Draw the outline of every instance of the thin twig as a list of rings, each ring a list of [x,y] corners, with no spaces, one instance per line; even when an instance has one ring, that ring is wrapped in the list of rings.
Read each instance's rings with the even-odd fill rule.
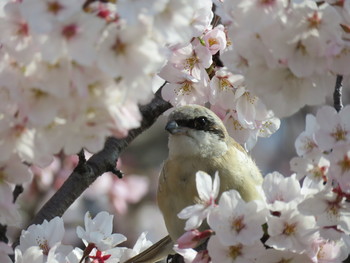
[[[335,88],[334,90],[333,97],[334,107],[338,113],[343,107],[342,100],[342,84],[343,76],[341,75],[337,75]]]

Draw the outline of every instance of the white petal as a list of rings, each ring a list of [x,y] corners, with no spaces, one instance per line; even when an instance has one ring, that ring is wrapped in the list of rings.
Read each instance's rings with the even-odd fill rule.
[[[198,194],[201,200],[205,201],[209,201],[210,199],[210,195],[212,187],[212,180],[211,176],[206,173],[202,171],[198,171],[196,174],[196,185]]]

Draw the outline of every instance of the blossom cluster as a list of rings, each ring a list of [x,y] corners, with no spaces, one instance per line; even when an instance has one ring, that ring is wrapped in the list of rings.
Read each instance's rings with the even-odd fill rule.
[[[211,109],[222,119],[227,128],[230,135],[248,150],[252,149],[257,141],[258,137],[268,137],[276,131],[280,125],[280,120],[274,116],[274,113],[266,107],[258,97],[250,92],[245,86],[245,77],[236,70],[230,70],[221,64],[217,57],[221,53],[225,52],[228,48],[230,44],[226,32],[226,28],[221,24],[214,26],[208,24],[203,32],[196,37],[187,45],[176,45],[171,47],[171,55],[168,59],[167,63],[160,71],[159,76],[168,82],[162,89],[162,94],[164,99],[171,102],[175,107],[187,104],[197,104],[202,105],[209,104]]]
[[[149,102],[157,88],[166,81],[162,91],[162,97],[176,107],[191,103],[209,106],[223,120],[231,136],[248,149],[252,148],[259,137],[268,137],[279,128],[280,121],[277,117],[289,116],[305,105],[322,104],[333,89],[336,75],[348,76],[350,72],[349,63],[350,1],[277,0],[273,1],[227,0],[120,0],[113,4],[105,1],[63,0],[6,0],[1,2],[0,25],[0,224],[12,226],[21,223],[18,207],[13,201],[13,188],[31,181],[36,167],[28,168],[30,164],[42,166],[55,165],[55,153],[75,154],[84,148],[94,153],[102,148],[107,136],[125,137],[130,129],[138,127],[141,121],[138,105]],[[215,262],[316,262],[342,262],[350,248],[349,198],[350,184],[350,106],[338,113],[330,107],[322,107],[315,116],[309,114],[306,119],[306,129],[296,140],[297,157],[291,160],[291,168],[296,174],[286,178],[277,173],[267,175],[260,190],[262,200],[247,203],[233,190],[222,194],[217,205],[214,201],[218,194],[218,178],[213,183],[207,175],[199,173],[198,184],[210,184],[211,193],[198,191],[203,203],[185,209],[179,216],[188,220],[186,226],[189,236],[209,237],[208,251],[196,252],[180,244],[176,249],[190,261]],[[30,228],[22,233],[20,246],[15,249],[16,262],[78,262],[87,257],[96,262],[119,262],[139,252],[149,245],[143,235],[132,250],[115,247],[126,238],[111,232],[111,215],[102,212],[93,219],[85,215],[85,229],[78,228],[77,233],[86,245],[85,251],[61,244],[64,229],[62,220],[58,218]],[[8,255],[14,251],[2,241],[0,247],[0,262],[10,262]],[[205,218],[212,230],[203,233],[195,230]],[[119,204],[121,210],[125,211],[125,204]]]
[[[147,248],[153,243],[146,239],[146,233],[140,235],[133,248],[131,249],[125,247],[117,246],[126,240],[126,237],[121,234],[112,233],[113,223],[113,216],[105,212],[98,213],[93,219],[88,211],[84,219],[84,227],[78,226],[76,230],[77,236],[82,240],[85,245],[85,249],[83,250],[77,247],[62,244],[62,240],[65,232],[63,221],[59,216],[49,221],[45,220],[41,225],[32,225],[26,230],[22,231],[20,241],[20,245],[16,247],[14,252],[16,263],[23,263],[27,262],[36,263],[42,263],[46,262],[55,263],[67,262],[72,263],[86,262],[83,260],[88,259],[95,263],[123,262]],[[2,263],[12,263],[11,259],[4,253],[11,254],[12,250],[2,245],[0,249],[0,257]]]
[[[279,117],[289,116],[305,105],[317,105],[325,102],[326,96],[330,94],[335,82],[335,75],[349,75],[349,28],[350,16],[349,1],[311,1],[307,0],[299,1],[280,0],[272,1],[226,0],[217,2],[217,12],[222,18],[227,28],[227,34],[233,45],[225,50],[221,57],[224,65],[234,72],[239,71],[245,76],[247,88],[261,99]]]
[[[55,154],[62,153],[69,155],[75,154],[83,148],[95,153],[102,148],[107,136],[125,137],[129,130],[140,125],[141,116],[137,105],[148,102],[152,98],[155,85],[169,81],[163,90],[163,97],[175,106],[185,103],[211,104],[213,110],[219,114],[236,140],[251,150],[259,136],[267,137],[278,129],[279,121],[270,110],[266,109],[259,98],[247,91],[243,84],[244,76],[233,73],[213,61],[213,56],[217,56],[229,47],[225,26],[221,25],[211,26],[214,17],[212,0],[192,0],[189,4],[186,0],[119,1],[115,4],[94,2],[87,5],[83,0],[74,1],[60,0],[7,0],[1,2],[0,25],[1,44],[0,49],[0,167],[1,171],[0,196],[0,209],[6,211],[0,215],[0,223],[6,225],[18,225],[20,218],[17,207],[12,201],[12,192],[14,185],[27,183],[32,180],[32,172],[25,166],[30,164],[45,167],[55,164]]]
[[[187,232],[179,238],[174,250],[184,256],[186,262],[253,263],[303,262],[304,263],[343,262],[349,254],[350,248],[350,207],[347,201],[347,195],[332,184],[325,182],[316,188],[308,181],[304,181],[301,186],[295,173],[288,178],[277,172],[266,174],[262,186],[257,188],[261,195],[261,200],[245,202],[236,190],[230,190],[223,193],[219,198],[218,203],[212,201],[218,197],[220,183],[217,174],[213,182],[210,175],[200,171],[196,175],[197,189],[201,203],[184,208],[179,214],[180,218],[187,219],[185,228]],[[206,249],[198,252],[192,249],[209,237]],[[197,230],[205,219],[211,229]],[[206,187],[198,187],[206,183]]]
[[[228,45],[225,26],[210,26],[214,16],[211,0],[192,0],[190,4],[186,1],[165,0],[149,1],[120,1],[116,4],[96,2],[85,6],[84,1],[48,0],[29,0],[17,1],[8,0],[3,2],[0,17],[1,52],[0,75],[2,82],[0,89],[1,98],[0,105],[1,116],[0,121],[0,161],[6,162],[14,155],[24,162],[45,166],[52,162],[52,156],[62,151],[66,154],[77,154],[83,147],[93,153],[101,149],[107,136],[125,137],[129,130],[140,125],[141,116],[137,105],[148,102],[152,98],[155,86],[161,77],[170,83],[164,88],[163,96],[176,106],[183,103],[212,104],[214,110],[222,115],[238,141],[250,148],[254,145],[258,136],[268,136],[279,128],[279,120],[274,118],[257,97],[246,90],[242,84],[243,76],[234,74],[213,62],[213,57],[226,49]]]
[[[0,90],[1,97],[0,106],[0,149],[2,153],[0,161],[7,161],[13,155],[18,155],[22,161],[43,166],[50,164],[53,155],[61,151],[67,154],[75,154],[83,148],[95,152],[102,149],[106,136],[126,137],[128,130],[140,126],[141,116],[137,105],[149,102],[153,95],[153,84],[157,82],[156,75],[166,62],[170,46],[188,42],[198,31],[202,31],[210,21],[207,13],[211,14],[211,1],[203,1],[193,0],[191,6],[185,1],[163,0],[132,4],[128,1],[118,1],[118,5],[107,3],[93,3],[86,6],[83,0],[74,1],[58,0],[33,0],[15,1],[10,0],[2,2],[2,11],[0,15],[1,55],[0,75],[2,82]]]

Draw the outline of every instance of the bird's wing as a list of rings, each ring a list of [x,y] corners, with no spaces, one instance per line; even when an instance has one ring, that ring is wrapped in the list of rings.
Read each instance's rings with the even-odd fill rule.
[[[174,244],[169,235],[167,235],[167,236],[161,239],[161,240],[154,244],[150,247],[139,254],[131,258],[124,262],[125,263],[154,263],[165,258],[166,257],[170,254],[174,254],[173,247]]]

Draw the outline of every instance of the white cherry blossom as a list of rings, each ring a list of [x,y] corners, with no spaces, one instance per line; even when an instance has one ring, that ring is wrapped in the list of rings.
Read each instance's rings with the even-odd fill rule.
[[[336,145],[348,142],[350,141],[350,121],[349,117],[350,113],[350,106],[344,107],[338,114],[335,109],[329,106],[325,106],[318,110],[316,116],[316,120],[320,128],[316,131],[315,136],[316,141],[320,148],[327,151],[331,149]]]
[[[338,231],[338,229],[347,233],[350,233],[350,206],[344,197],[332,191],[327,187],[322,191],[310,196],[303,201],[298,207],[303,214],[316,216],[317,221],[317,225],[321,227],[327,227],[334,231]]]
[[[301,193],[301,188],[298,180],[297,180],[295,174],[289,177],[285,177],[278,172],[274,172],[266,175],[263,182],[262,187],[264,194],[265,201],[271,211],[279,211],[283,210],[287,203],[295,206],[304,199]]]
[[[99,45],[97,63],[98,67],[106,74],[114,78],[124,78],[130,82],[142,74],[151,74],[157,72],[164,62],[164,58],[160,50],[160,46],[152,38],[148,36],[148,30],[147,25],[141,24],[125,27],[121,25],[111,24],[105,32]]]
[[[219,201],[218,207],[215,208],[210,214],[208,218],[208,222],[210,226],[215,232],[221,243],[229,246],[239,243],[251,245],[263,236],[262,226],[266,220],[267,212],[264,206],[257,201],[253,201],[246,203],[241,197],[239,193],[235,190],[231,190],[223,193]]]
[[[96,50],[97,38],[101,35],[101,31],[104,25],[104,21],[91,14],[80,13],[66,19],[61,23],[57,23],[51,31],[47,34],[38,36],[38,41],[43,58],[46,61],[53,64],[59,61],[59,59],[68,55],[73,60],[83,65],[92,65],[96,58]]]
[[[98,249],[102,251],[110,249],[114,247],[120,243],[126,240],[125,236],[118,234],[112,234],[113,222],[113,215],[111,215],[106,212],[101,212],[97,214],[94,218],[91,218],[90,212],[86,212],[84,220],[85,226],[85,230],[79,226],[77,228],[77,233],[78,237],[82,239],[85,245],[88,246],[88,244],[93,243]]]
[[[123,262],[132,257],[135,256],[151,246],[152,244],[152,242],[146,238],[146,232],[143,232],[138,238],[133,248],[131,249],[129,249],[127,248],[122,251],[122,255],[121,256],[120,261]]]
[[[226,39],[226,35],[224,31],[224,27],[223,25],[219,25],[214,28],[207,31],[202,38],[203,42],[204,40],[205,45],[212,55],[216,54],[217,52],[222,51],[226,48],[227,43]]]
[[[197,228],[201,225],[203,221],[208,215],[215,206],[215,200],[219,194],[220,184],[220,178],[217,172],[215,174],[214,181],[210,175],[202,171],[198,171],[196,174],[196,185],[199,199],[197,204],[190,206],[186,207],[179,212],[178,217],[182,219],[187,219],[185,227],[185,230],[189,230]]]
[[[227,68],[223,67],[216,71],[214,76],[210,79],[210,89],[209,102],[213,105],[218,104],[221,108],[225,109],[229,109],[233,107],[235,103],[236,99],[236,90],[243,85],[244,76],[240,74],[234,74],[227,70]]]
[[[321,76],[316,75],[305,78],[300,78],[295,75],[286,67],[273,68],[273,69],[267,67],[267,65],[259,65],[259,66],[248,68],[246,75],[246,80],[247,88],[256,94],[264,103],[264,104],[269,106],[269,109],[273,110],[277,117],[286,117],[296,112],[302,107],[306,105],[317,105],[325,102],[325,97],[330,94],[331,91],[330,87],[335,83],[335,77],[325,74]],[[288,101],[288,103],[280,103],[284,101]]]
[[[24,17],[28,22],[32,29],[39,33],[46,33],[52,30],[58,22],[64,21],[78,12],[81,8],[84,2],[83,0],[72,1],[68,0],[38,0],[40,1],[32,0],[24,0],[21,6],[21,10]]]
[[[185,227],[185,230],[191,230],[197,228],[201,225],[203,221],[211,212],[215,205],[215,201],[219,193],[220,185],[220,178],[216,172],[214,179],[209,175],[202,171],[198,171],[196,174],[196,186],[199,198],[199,200],[197,204],[187,207],[179,212],[178,217],[182,219],[187,219]]]
[[[33,225],[29,226],[27,230],[23,230],[21,234],[20,240],[20,244],[17,248],[25,255],[27,250],[31,250],[34,256],[39,257],[38,253],[40,252],[44,257],[45,259],[52,258],[63,260],[68,253],[72,250],[71,246],[62,245],[61,242],[63,238],[65,231],[62,218],[56,217],[49,221],[45,220],[41,225]],[[32,248],[36,246],[36,249]]]
[[[297,154],[300,156],[305,156],[311,154],[315,152],[320,152],[320,151],[316,142],[315,137],[315,132],[318,130],[319,126],[316,121],[316,117],[310,114],[307,114],[306,117],[305,131],[304,131],[299,135],[298,136],[295,142],[295,146]]]
[[[329,177],[336,180],[339,184],[340,188],[345,192],[349,192],[350,188],[350,145],[348,142],[347,144],[339,145],[334,147],[332,152],[329,156],[331,163],[329,171]]]
[[[272,249],[267,249],[263,255],[257,260],[257,263],[280,263],[284,262],[293,263],[302,263],[300,262],[307,263],[316,263],[313,261],[305,254],[294,253],[289,251],[284,251]]]
[[[290,162],[291,168],[291,170],[297,173],[297,177],[299,181],[300,180],[306,176],[309,179],[314,182],[315,186],[319,185],[319,184],[327,181],[327,177],[329,166],[330,168],[330,163],[328,159],[327,159],[321,155],[315,155],[314,157],[310,156],[307,158],[294,157]]]
[[[220,239],[216,236],[209,238],[208,247],[209,254],[213,262],[228,263],[251,263],[255,262],[261,256],[265,250],[263,244],[259,241],[254,242],[253,244],[247,245],[238,243],[231,245],[226,245],[222,244]]]
[[[15,262],[18,263],[25,263],[29,262],[36,263],[43,263],[44,259],[44,256],[41,250],[38,246],[34,246],[30,247],[23,252],[20,249],[16,248],[15,251]]]
[[[2,43],[6,51],[14,58],[19,62],[27,64],[33,60],[34,56],[38,51],[35,46],[34,40],[31,34],[28,23],[22,16],[20,11],[21,3],[17,2],[11,2],[7,1],[6,5],[4,7],[4,16],[0,18],[0,33],[2,36]]]
[[[281,250],[286,250],[298,253],[302,253],[311,249],[311,242],[317,237],[316,230],[316,224],[314,216],[307,216],[300,214],[298,210],[296,210],[294,205],[286,204],[284,208],[281,212],[279,216],[271,216],[267,222],[269,238],[266,242],[266,244],[276,249]]]
[[[208,95],[209,91],[206,79],[203,81],[197,79],[186,73],[178,71],[174,71],[173,75],[167,84],[163,87],[162,92],[162,96],[165,100],[170,102],[173,106],[179,106],[187,104],[195,104],[204,105],[208,100]],[[162,71],[160,76],[163,77],[165,73],[170,66],[166,66]]]
[[[185,43],[189,41],[193,35],[193,31],[191,28],[191,23],[195,17],[195,9],[193,5],[195,3],[201,3],[195,0],[191,1],[192,6],[185,0],[167,0],[159,5],[159,9],[154,16],[153,22],[155,34],[157,39],[168,44],[172,45],[180,43]]]

